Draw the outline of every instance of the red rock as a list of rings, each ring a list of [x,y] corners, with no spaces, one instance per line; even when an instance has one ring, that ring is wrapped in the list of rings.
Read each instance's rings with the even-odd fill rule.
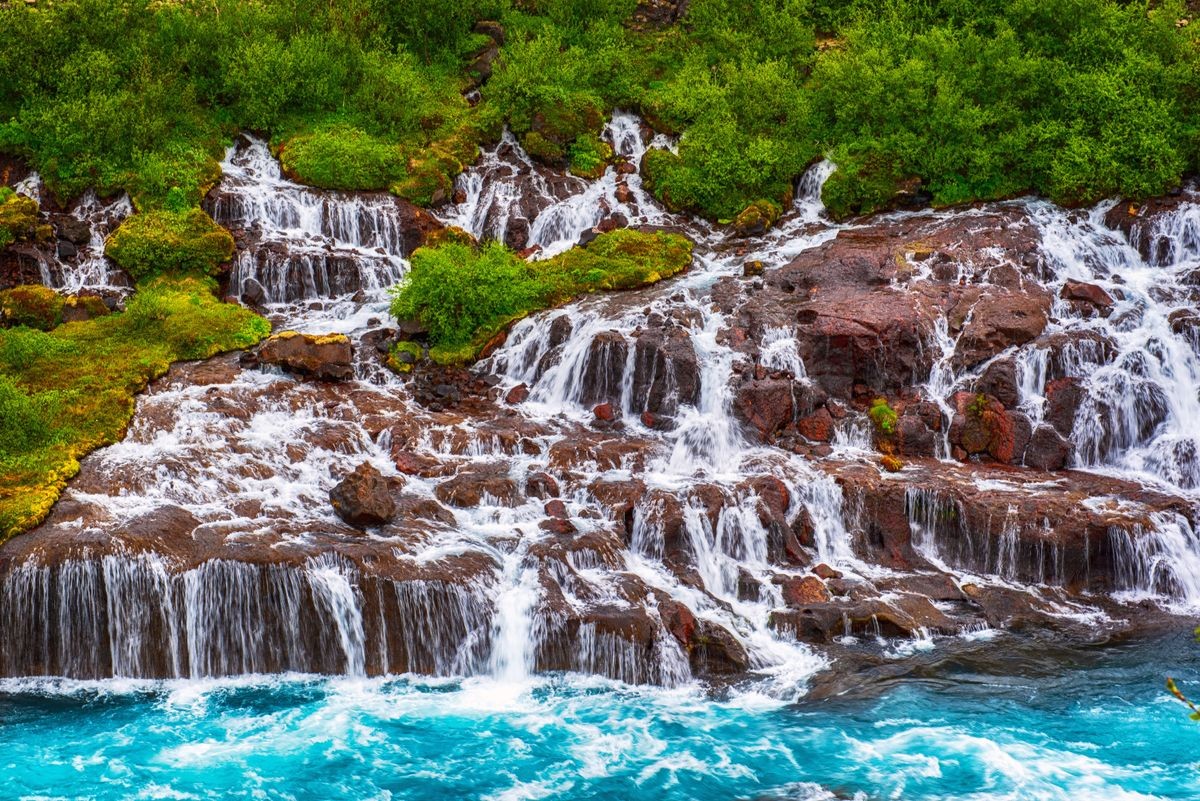
[[[598,405],[593,408],[593,413],[596,419],[603,422],[612,422],[617,417],[613,405],[610,403],[606,402]]]
[[[834,435],[834,421],[832,416],[826,408],[822,407],[811,414],[798,420],[796,426],[800,434],[811,441],[818,442],[831,442]]]
[[[953,398],[956,414],[951,425],[950,440],[968,455],[987,454],[1001,463],[1011,463],[1016,455],[1016,434],[1014,420],[1000,402],[993,397],[979,393],[959,392]]]
[[[344,334],[317,335],[300,333],[293,331],[284,331],[269,338],[261,347],[258,353],[259,359],[263,362],[277,365],[290,372],[327,381],[341,381],[353,378],[354,373],[352,360],[353,350],[349,339]]]
[[[547,502],[544,506],[545,513],[551,517],[555,518],[564,519],[568,517],[567,509],[564,502],[559,499],[554,499]]]
[[[823,581],[816,576],[806,576],[802,578],[790,578],[780,582],[785,605],[792,607],[801,607],[811,604],[822,603],[830,600],[830,594]]]
[[[1060,293],[1060,297],[1066,300],[1085,302],[1099,309],[1107,309],[1114,305],[1114,300],[1102,287],[1092,284],[1067,279]]]
[[[842,578],[843,574],[837,570],[824,563],[820,563],[813,568],[813,573],[820,578],[825,580]]]
[[[559,483],[551,476],[544,472],[533,472],[526,478],[525,492],[528,496],[540,498],[550,498],[557,497],[560,493]]]
[[[527,385],[523,383],[514,387],[508,391],[505,397],[506,403],[513,405],[521,403],[528,399],[530,391]]]

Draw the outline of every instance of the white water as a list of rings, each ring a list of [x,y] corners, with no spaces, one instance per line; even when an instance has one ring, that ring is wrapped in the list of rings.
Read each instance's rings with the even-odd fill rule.
[[[747,360],[720,336],[729,323],[708,296],[716,279],[740,275],[745,259],[775,267],[839,234],[820,206],[820,186],[834,166],[822,161],[801,180],[795,205],[778,227],[740,252],[722,246],[723,230],[669,215],[645,193],[637,176],[609,168],[598,181],[548,178],[508,137],[458,180],[464,199],[443,217],[481,237],[504,238],[518,219],[528,225],[528,242],[546,256],[569,247],[607,215],[621,214],[629,224],[682,224],[698,243],[694,267],[664,289],[592,298],[521,321],[487,365],[509,387],[527,383],[531,391],[512,424],[435,414],[414,405],[401,381],[369,366],[360,343],[360,381],[333,387],[306,384],[273,372],[244,371],[206,385],[168,385],[143,398],[127,439],[91,458],[119,490],[78,483],[68,496],[93,508],[92,517],[73,523],[87,537],[121,529],[164,506],[180,506],[200,522],[186,533],[220,557],[179,565],[164,555],[105,555],[102,577],[87,553],[49,568],[32,561],[5,576],[0,616],[24,645],[8,673],[28,671],[30,663],[65,675],[206,676],[282,670],[359,674],[413,670],[448,675],[487,675],[515,687],[546,663],[631,681],[680,684],[693,675],[686,654],[667,629],[668,604],[683,604],[699,622],[723,628],[773,695],[793,698],[825,659],[769,624],[782,602],[778,581],[807,574],[770,553],[782,535],[765,522],[751,479],[779,479],[787,491],[786,524],[811,518],[813,556],[855,577],[880,573],[857,554],[853,509],[835,480],[802,457],[752,443],[733,412],[732,371]],[[1162,237],[1173,244],[1154,265],[1097,223],[1036,202],[1022,205],[1041,230],[1053,289],[1072,276],[1128,293],[1110,318],[1084,320],[1059,303],[1055,327],[1095,329],[1115,342],[1117,361],[1098,365],[1081,349],[1048,357],[1036,342],[1019,350],[1023,404],[1038,421],[1047,379],[1070,370],[1088,384],[1075,435],[1080,465],[1193,489],[1200,479],[1192,462],[1172,455],[1196,444],[1196,356],[1166,321],[1186,304],[1182,275],[1195,264],[1190,209]],[[386,291],[408,268],[401,208],[388,196],[321,192],[287,182],[263,142],[247,138],[228,152],[213,215],[244,238],[230,280],[235,294],[256,293],[276,324],[316,333],[342,331],[356,337],[386,325]],[[340,523],[326,497],[336,480],[363,461],[396,478],[395,448],[441,459],[458,473],[495,468],[518,488],[534,473],[555,472],[554,455],[576,447],[562,499],[583,546],[558,557],[563,539],[544,530],[541,498],[484,494],[478,504],[449,510],[452,521],[411,521],[361,534]],[[1200,549],[1185,519],[1157,518],[1128,551],[1127,595],[1200,603]],[[973,553],[945,554],[945,532],[914,519],[914,545],[931,562],[953,573],[967,564],[1008,583],[1017,581],[1017,531],[1009,526]],[[766,333],[758,366],[808,381],[797,343],[802,331],[781,326]],[[638,478],[647,491],[632,507],[629,548],[614,533],[617,511],[598,501],[596,485]],[[943,326],[932,344],[939,354],[925,391],[948,412],[947,396],[971,378],[952,368],[953,339]],[[605,401],[618,411],[630,448],[612,459],[592,438],[592,407]],[[636,166],[646,150],[636,118],[619,113],[605,130],[617,153]],[[840,454],[863,459],[870,441],[858,418],[841,425]],[[407,476],[404,493],[412,501],[433,501],[443,477]],[[622,629],[629,609],[653,632],[647,640]],[[521,192],[542,192],[531,219]],[[669,348],[638,343],[657,335],[676,337]],[[1159,423],[1145,425],[1148,403]],[[109,656],[88,662],[88,648]]]

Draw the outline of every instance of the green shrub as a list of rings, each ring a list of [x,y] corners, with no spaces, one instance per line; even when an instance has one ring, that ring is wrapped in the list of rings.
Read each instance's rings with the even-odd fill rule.
[[[201,209],[195,208],[180,212],[162,210],[136,214],[126,219],[107,239],[105,253],[137,281],[159,274],[193,275],[215,275],[233,255],[234,243],[232,236]]]
[[[878,433],[884,436],[890,436],[895,433],[898,419],[896,412],[889,404],[886,398],[880,397],[875,399],[869,409],[868,414]]]
[[[613,149],[594,134],[587,133],[576,138],[569,149],[570,170],[577,175],[592,179],[600,177],[613,157]]]
[[[507,324],[529,313],[558,304],[587,292],[638,288],[675,275],[690,265],[692,245],[685,237],[661,232],[645,233],[624,229],[601,235],[588,245],[540,262],[525,262],[500,243],[492,242],[477,248],[455,241],[419,249],[412,254],[410,272],[394,290],[391,312],[398,320],[417,320],[429,330],[430,355],[438,361],[463,362],[473,360],[481,347]]]
[[[357,128],[338,125],[288,139],[280,150],[281,163],[289,176],[299,181],[316,186],[333,189],[385,189],[390,185],[407,177],[406,159],[400,147]]]

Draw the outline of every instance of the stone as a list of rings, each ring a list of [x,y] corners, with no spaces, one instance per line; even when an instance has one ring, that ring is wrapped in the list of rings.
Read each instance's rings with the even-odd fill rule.
[[[603,422],[613,422],[616,418],[616,413],[611,403],[606,402],[593,407],[593,414],[596,420]]]
[[[258,356],[262,362],[277,365],[289,372],[324,381],[343,381],[353,378],[353,351],[351,341],[343,334],[316,335],[299,333],[294,331],[284,331],[269,338],[259,349]]]
[[[1017,407],[1019,400],[1019,388],[1015,361],[1011,358],[1005,358],[994,361],[987,366],[975,384],[975,391],[993,396],[1005,407],[1011,409]]]
[[[834,422],[832,414],[823,406],[811,414],[796,420],[796,427],[800,434],[811,441],[818,442],[831,442],[834,435]]]
[[[1108,310],[1114,305],[1114,301],[1107,291],[1097,285],[1068,279],[1060,292],[1060,297],[1066,300],[1085,303],[1094,307],[1099,310]]]
[[[1024,463],[1029,467],[1040,470],[1052,471],[1064,469],[1073,451],[1073,446],[1051,425],[1041,423],[1034,429],[1024,456]]]
[[[1032,289],[1016,292],[997,287],[985,290],[971,308],[970,315],[957,342],[953,363],[959,369],[972,367],[1010,347],[1023,345],[1036,339],[1044,330],[1049,320],[1050,298],[1044,290],[1036,292]]]
[[[363,462],[332,489],[329,494],[330,502],[337,514],[347,523],[357,526],[383,525],[393,519],[396,511],[396,503],[393,493],[393,486],[377,469],[367,462]]]
[[[785,605],[792,607],[801,607],[811,604],[828,602],[831,596],[822,579],[816,576],[806,576],[801,578],[789,578],[780,582]]]

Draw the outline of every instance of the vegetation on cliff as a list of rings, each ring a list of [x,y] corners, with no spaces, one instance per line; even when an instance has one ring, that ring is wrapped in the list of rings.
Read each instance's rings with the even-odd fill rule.
[[[589,244],[543,261],[527,262],[500,243],[488,243],[479,248],[451,241],[436,247],[419,248],[411,256],[411,270],[396,288],[390,312],[400,320],[416,320],[428,330],[431,357],[446,364],[472,361],[489,341],[514,320],[594,291],[632,289],[648,285],[682,272],[691,262],[692,242],[677,234],[622,229],[602,234]]]
[[[0,330],[0,540],[37,524],[43,518],[70,477],[78,470],[78,459],[95,448],[121,439],[134,409],[134,396],[152,379],[164,373],[173,361],[206,358],[222,351],[247,347],[269,334],[269,323],[246,309],[217,301],[211,279],[161,277],[142,284],[124,312],[60,325],[47,332],[23,326]]]
[[[826,202],[837,216],[865,212],[914,198],[949,204],[1036,191],[1063,202],[1162,193],[1200,165],[1195,80],[1200,51],[1182,3],[1103,0],[1000,0],[984,3],[873,0],[834,4],[825,0],[694,0],[675,9],[681,18],[650,20],[635,0],[502,0],[207,2],[64,0],[51,4],[0,3],[0,150],[27,157],[61,198],[94,186],[103,193],[128,189],[139,209],[194,207],[214,179],[221,150],[238,128],[267,132],[295,179],[333,188],[387,188],[421,203],[445,200],[454,175],[507,124],[536,158],[589,175],[605,162],[595,137],[614,106],[640,111],[659,131],[680,135],[677,153],[654,151],[645,162],[650,185],[667,204],[729,221],[756,201],[785,204],[797,176],[815,159],[828,154],[840,166],[826,187]],[[463,92],[483,84],[474,106]]]

